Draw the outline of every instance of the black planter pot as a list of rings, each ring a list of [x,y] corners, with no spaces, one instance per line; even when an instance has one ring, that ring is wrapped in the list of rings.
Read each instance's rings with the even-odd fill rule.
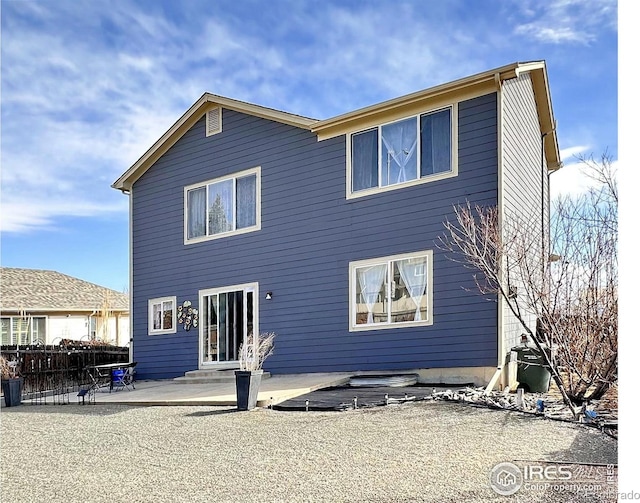
[[[5,405],[8,407],[21,405],[22,397],[23,381],[23,377],[13,378],[6,380],[2,380],[2,390],[4,395]]]
[[[263,372],[263,370],[247,371],[239,371],[235,371],[236,383],[237,409],[240,410],[251,410],[255,408],[257,403],[257,398]]]

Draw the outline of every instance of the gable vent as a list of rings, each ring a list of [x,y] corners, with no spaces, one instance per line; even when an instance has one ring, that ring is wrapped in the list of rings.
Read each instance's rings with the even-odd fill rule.
[[[221,114],[222,110],[220,106],[211,110],[206,113],[206,136],[209,136],[220,133],[222,130],[222,116]]]

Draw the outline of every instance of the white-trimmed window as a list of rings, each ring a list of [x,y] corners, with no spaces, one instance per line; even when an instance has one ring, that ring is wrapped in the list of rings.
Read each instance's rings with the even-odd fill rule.
[[[23,317],[17,316],[12,317],[2,317],[0,320],[0,340],[2,345],[16,345],[35,344],[39,343],[46,344],[46,336],[47,318],[43,316],[27,316]]]
[[[349,150],[348,154],[349,164],[348,169],[349,197],[357,197],[372,193],[389,190],[402,186],[413,185],[457,175],[456,140],[457,107],[455,104],[444,108],[413,116],[350,134],[348,140]]]
[[[171,297],[166,297],[151,299],[148,302],[148,333],[151,335],[166,334],[176,333],[176,296]]]
[[[383,329],[400,327],[429,325],[433,324],[432,307],[432,293],[433,289],[432,274],[432,250],[424,251],[359,261],[350,263],[350,331]]]
[[[199,323],[201,339],[200,357],[202,365],[216,364],[234,362],[238,360],[240,346],[259,332],[258,323],[258,283],[249,283],[219,288],[214,288],[200,291],[199,296],[200,305],[199,316]]]
[[[259,230],[261,223],[260,199],[261,187],[260,177],[261,173],[260,166],[228,176],[214,179],[185,187],[184,192],[184,239],[186,244],[242,233]]]
[[[97,318],[94,316],[89,316],[89,339],[92,340],[96,340],[97,330]]]

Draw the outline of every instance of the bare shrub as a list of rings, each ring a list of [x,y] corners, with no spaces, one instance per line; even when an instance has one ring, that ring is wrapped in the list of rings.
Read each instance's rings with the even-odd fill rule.
[[[477,289],[482,295],[500,296],[546,359],[553,378],[567,403],[577,413],[576,405],[600,398],[617,382],[618,360],[618,270],[617,255],[618,233],[618,196],[615,170],[609,156],[605,153],[599,161],[589,158],[578,158],[597,185],[580,196],[563,196],[553,202],[550,237],[526,215],[500,215],[497,208],[466,205],[455,205],[455,221],[444,221],[445,235],[440,238],[439,247],[450,253],[447,257],[472,269]],[[537,329],[528,323],[533,314],[540,324]],[[545,347],[555,349],[548,356]]]
[[[240,370],[249,371],[261,370],[266,359],[273,353],[274,347],[274,341],[276,334],[272,332],[264,332],[256,336],[250,334],[247,338],[246,343],[242,343],[239,349],[239,358]]]

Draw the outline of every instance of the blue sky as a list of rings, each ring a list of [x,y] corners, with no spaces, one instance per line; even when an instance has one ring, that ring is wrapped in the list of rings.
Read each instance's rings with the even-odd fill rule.
[[[600,156],[605,150],[618,161],[618,50],[617,1],[551,0],[544,2],[524,0],[306,1],[223,1],[1,0],[2,163],[1,178],[1,262],[3,266],[52,269],[121,291],[128,288],[128,198],[110,187],[205,91],[310,117],[321,119],[517,61],[546,60],[564,168],[553,176],[553,191],[577,191],[586,184],[575,163],[575,154]]]

